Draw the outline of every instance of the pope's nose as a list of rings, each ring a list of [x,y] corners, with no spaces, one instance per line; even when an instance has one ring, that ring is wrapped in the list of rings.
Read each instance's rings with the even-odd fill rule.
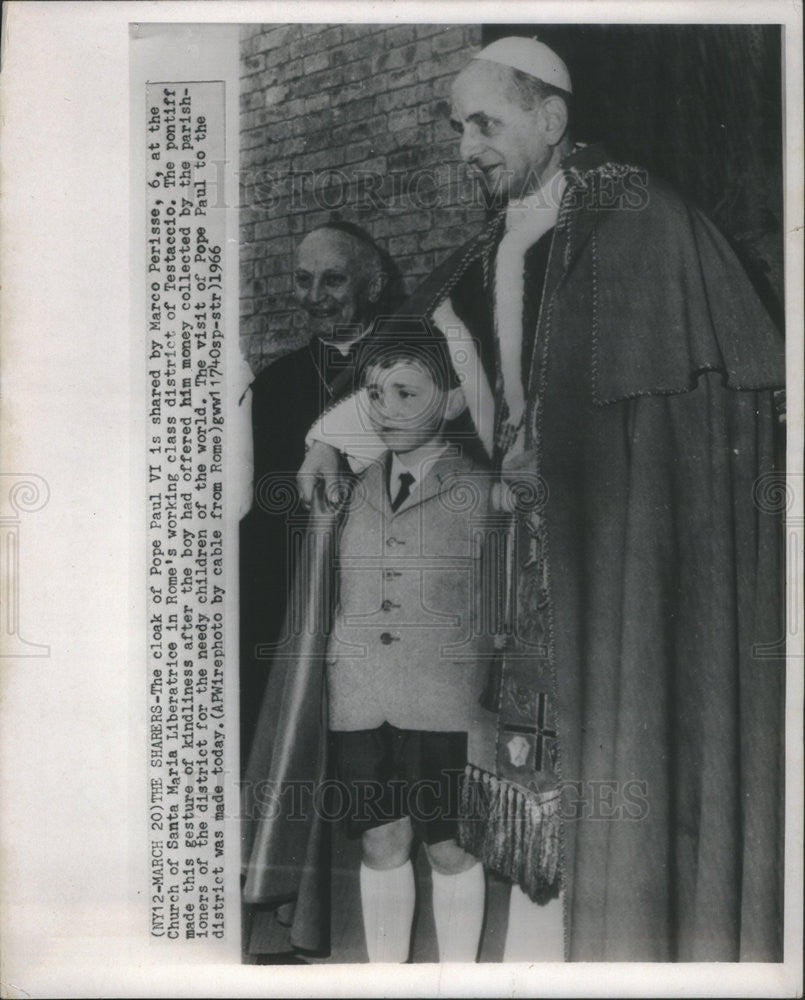
[[[463,160],[468,163],[472,163],[477,157],[482,145],[480,136],[477,127],[469,124],[464,130],[461,137],[459,149],[460,155]]]

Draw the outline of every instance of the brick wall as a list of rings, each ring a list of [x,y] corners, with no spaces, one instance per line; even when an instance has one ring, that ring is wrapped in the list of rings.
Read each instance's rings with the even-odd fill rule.
[[[305,333],[292,299],[293,249],[306,233],[334,214],[364,226],[397,263],[408,291],[475,230],[483,215],[476,192],[458,158],[458,142],[449,125],[450,81],[481,44],[480,25],[245,25],[241,37],[241,348],[255,371],[304,341]]]

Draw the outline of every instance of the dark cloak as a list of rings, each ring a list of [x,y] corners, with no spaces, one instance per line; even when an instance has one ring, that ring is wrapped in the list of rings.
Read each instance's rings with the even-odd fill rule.
[[[782,942],[783,663],[762,653],[783,635],[779,519],[755,501],[758,489],[775,468],[775,390],[784,384],[783,343],[731,250],[710,222],[636,168],[608,163],[591,147],[566,164],[569,182],[554,234],[527,390],[529,439],[534,449],[534,471],[545,481],[550,649],[558,717],[558,768],[566,804],[562,833],[567,957],[574,960],[781,960]],[[490,258],[501,226],[494,223],[450,260],[417,295],[417,307],[429,314],[446,296],[483,348],[491,340]]]
[[[306,432],[330,401],[351,390],[358,344],[343,355],[333,346],[314,338],[308,345],[281,358],[259,374],[251,386],[255,489],[254,504],[240,526],[241,654],[240,691],[243,775],[243,861],[252,867],[244,898],[249,905],[243,919],[247,954],[283,953],[293,947],[321,954],[329,950],[329,878],[327,826],[314,817],[286,825],[276,814],[277,803],[293,808],[292,794],[309,796],[326,774],[326,735],[321,718],[325,631],[320,616],[319,590],[310,597],[304,590],[324,571],[331,524],[328,513],[319,512],[306,536],[307,515],[297,495],[296,474],[304,458]],[[287,604],[293,581],[296,602],[289,614]],[[300,619],[303,608],[307,619],[304,627]],[[297,572],[294,556],[303,562]]]
[[[324,685],[324,658],[332,611],[333,556],[338,515],[318,500],[309,517],[288,528],[294,567],[293,581],[287,604],[285,639],[274,655],[241,790],[244,903],[262,906],[263,919],[271,926],[277,906],[282,923],[287,921],[287,945],[309,952],[329,952],[330,943],[330,886],[328,829],[319,795],[327,774],[327,716]]]

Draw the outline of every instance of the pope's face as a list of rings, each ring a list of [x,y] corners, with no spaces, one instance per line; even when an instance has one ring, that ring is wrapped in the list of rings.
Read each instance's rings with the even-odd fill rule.
[[[453,84],[452,125],[461,135],[460,152],[463,160],[480,173],[487,191],[496,200],[504,201],[531,193],[540,187],[540,175],[550,160],[552,149],[544,135],[544,123],[538,106],[530,110],[522,109],[508,94],[504,69],[496,64],[482,60],[475,60],[462,70]]]
[[[295,297],[308,316],[308,327],[311,333],[325,339],[351,339],[366,316],[368,302],[370,277],[365,274],[351,236],[335,230],[322,229],[310,233],[299,247],[294,275]]]

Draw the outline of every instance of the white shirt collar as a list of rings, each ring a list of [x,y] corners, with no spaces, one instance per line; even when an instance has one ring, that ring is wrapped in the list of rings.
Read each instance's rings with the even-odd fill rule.
[[[409,488],[412,493],[419,485],[436,460],[446,451],[448,446],[446,444],[439,448],[431,451],[418,463],[406,464],[404,458],[392,453],[389,481],[390,492],[393,499],[396,494],[400,484],[399,477],[401,473],[409,473],[415,477]]]

